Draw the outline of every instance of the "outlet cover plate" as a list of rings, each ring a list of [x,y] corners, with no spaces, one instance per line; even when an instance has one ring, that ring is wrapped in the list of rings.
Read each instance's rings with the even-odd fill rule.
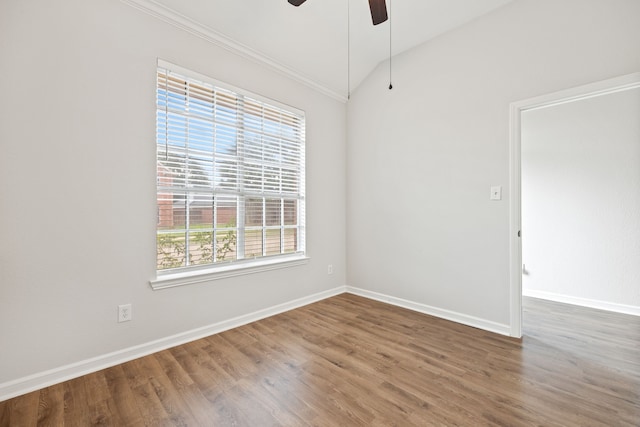
[[[129,304],[118,305],[118,322],[124,322],[131,321],[132,319],[132,306],[133,305]]]

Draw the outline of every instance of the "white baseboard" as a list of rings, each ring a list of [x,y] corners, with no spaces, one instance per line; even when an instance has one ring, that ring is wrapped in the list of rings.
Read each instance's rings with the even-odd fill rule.
[[[234,318],[153,341],[71,364],[0,384],[0,402],[33,391],[132,360],[169,348],[209,336],[265,318],[319,301],[346,292],[346,287],[342,286],[274,306]]]
[[[625,314],[640,316],[640,307],[591,299],[565,295],[545,291],[533,290],[528,290],[523,288],[523,296],[538,298],[557,302],[571,304],[586,307],[604,310]]]
[[[128,348],[14,380],[0,384],[0,402],[30,392],[148,355],[163,350],[212,335],[319,301],[347,292],[364,297],[453,321],[459,323],[504,335],[510,336],[510,326],[426,305],[354,287],[342,286],[335,288],[220,322]]]
[[[347,286],[346,291],[350,293],[371,299],[401,307],[411,310],[441,318],[469,326],[504,335],[510,336],[511,330],[510,326],[464,314],[427,305],[371,291],[363,289]]]

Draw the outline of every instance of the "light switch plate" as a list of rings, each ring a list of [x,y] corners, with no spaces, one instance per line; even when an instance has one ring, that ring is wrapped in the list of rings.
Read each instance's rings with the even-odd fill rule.
[[[502,187],[500,186],[492,186],[490,190],[491,191],[490,196],[490,200],[501,200],[502,198]]]

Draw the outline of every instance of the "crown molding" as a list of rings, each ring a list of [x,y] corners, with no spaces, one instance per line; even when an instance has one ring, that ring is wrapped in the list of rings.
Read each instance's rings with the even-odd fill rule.
[[[316,91],[339,101],[346,102],[347,97],[317,82],[312,79],[272,58],[236,41],[217,31],[152,0],[119,0],[122,2],[151,16],[218,46],[244,58],[263,65]]]

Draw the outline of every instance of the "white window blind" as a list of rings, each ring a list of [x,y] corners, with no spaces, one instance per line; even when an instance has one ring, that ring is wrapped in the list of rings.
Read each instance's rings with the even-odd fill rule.
[[[304,151],[305,121],[303,113],[220,83],[159,60],[157,75],[157,271],[162,272],[208,267],[223,264],[248,262],[266,257],[281,257],[304,253],[305,159]]]

